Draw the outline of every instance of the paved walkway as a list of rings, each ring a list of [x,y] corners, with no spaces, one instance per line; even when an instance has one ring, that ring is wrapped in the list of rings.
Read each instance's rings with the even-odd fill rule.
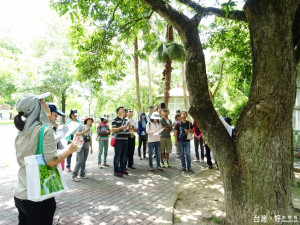
[[[57,205],[56,215],[59,215],[59,224],[146,224],[170,224],[172,221],[172,207],[170,207],[170,198],[174,198],[174,193],[176,186],[195,175],[190,173],[182,173],[180,169],[181,167],[180,160],[176,158],[175,149],[174,147],[170,162],[173,168],[166,168],[163,172],[155,170],[154,173],[148,172],[148,160],[139,160],[136,148],[135,155],[135,164],[136,170],[129,170],[129,176],[125,176],[121,178],[113,176],[113,168],[112,164],[113,156],[113,148],[109,147],[108,162],[112,167],[101,169],[97,168],[97,159],[98,149],[96,146],[94,154],[89,155],[87,162],[87,171],[86,175],[90,178],[75,182],[71,181],[71,173],[64,172],[65,177],[69,190],[63,195],[56,197]],[[1,172],[0,177],[0,224],[18,224],[17,211],[14,205],[13,196],[13,189],[17,181],[17,166],[15,162],[11,163],[3,163],[3,159],[0,163]],[[197,173],[207,168],[205,163],[192,162],[192,167]],[[72,169],[75,165],[75,154],[72,158]],[[192,146],[192,160],[194,157],[194,151]],[[5,149],[8,151],[15,151],[12,149]],[[164,216],[169,212],[170,216]]]

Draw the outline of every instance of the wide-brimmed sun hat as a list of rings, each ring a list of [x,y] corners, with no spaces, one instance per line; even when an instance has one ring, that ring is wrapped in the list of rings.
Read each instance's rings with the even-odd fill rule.
[[[150,119],[160,119],[161,118],[159,114],[160,113],[155,112],[151,115]]]

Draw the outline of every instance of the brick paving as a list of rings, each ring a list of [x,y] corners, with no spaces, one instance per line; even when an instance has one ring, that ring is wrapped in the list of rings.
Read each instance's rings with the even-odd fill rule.
[[[173,146],[173,152],[170,156],[170,163],[173,168],[167,168],[162,172],[156,170],[152,173],[148,171],[148,160],[139,160],[136,148],[135,155],[135,164],[136,170],[129,170],[129,175],[122,178],[113,177],[113,168],[112,164],[113,156],[113,148],[109,147],[108,162],[111,166],[100,170],[97,166],[98,147],[94,147],[95,152],[88,157],[87,163],[86,174],[89,178],[76,182],[71,181],[71,174],[65,171],[64,174],[69,190],[56,198],[57,205],[56,214],[59,218],[59,225],[80,224],[88,225],[91,224],[97,224],[101,225],[112,224],[122,225],[129,224],[171,224],[172,220],[164,220],[162,215],[166,206],[167,202],[175,190],[177,185],[181,183],[188,182],[195,174],[181,172],[181,167],[180,160],[176,158],[175,149]],[[0,137],[6,136],[5,142],[0,149],[1,155],[5,157],[0,158],[0,225],[11,224],[18,224],[18,214],[14,205],[13,194],[13,190],[17,180],[17,172],[18,168],[14,154],[14,149],[13,145],[14,141],[15,127],[13,135],[6,135],[6,130],[0,129]],[[192,168],[198,173],[206,169],[206,164],[196,162],[192,162]],[[194,150],[193,143],[191,140],[191,151],[192,159],[194,159]],[[72,160],[72,168],[74,168],[76,158],[74,153]],[[156,163],[154,159],[154,167]]]
[[[116,224],[120,225],[125,224],[170,224],[172,221],[163,220],[162,214],[166,206],[166,203],[174,191],[177,185],[184,182],[195,175],[187,172],[182,173],[180,169],[181,167],[180,160],[176,158],[175,149],[173,146],[173,152],[170,156],[170,160],[171,168],[166,168],[162,171],[149,172],[148,160],[140,160],[137,156],[137,147],[135,153],[135,170],[129,170],[129,175],[122,178],[113,176],[113,148],[109,147],[108,160],[109,167],[101,169],[97,168],[97,161],[98,149],[95,145],[93,154],[88,156],[86,172],[88,179],[83,179],[79,182],[73,182],[71,179],[71,173],[64,171],[64,176],[69,189],[66,193],[56,197],[57,207],[55,216],[59,216],[59,225],[70,224]],[[0,163],[1,172],[0,177],[0,225],[5,224],[18,224],[18,214],[13,202],[13,189],[17,181],[17,165]],[[197,173],[206,168],[206,164],[196,162],[192,162],[192,167]],[[74,153],[72,160],[72,168],[74,168],[76,158]],[[191,144],[192,160],[194,157],[194,149]],[[154,167],[156,163],[154,160]]]

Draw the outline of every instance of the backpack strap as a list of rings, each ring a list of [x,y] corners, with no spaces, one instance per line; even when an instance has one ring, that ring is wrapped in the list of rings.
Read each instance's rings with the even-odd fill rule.
[[[44,131],[47,126],[48,125],[43,125],[39,134],[38,144],[35,152],[35,155],[39,154],[43,154],[43,139]]]

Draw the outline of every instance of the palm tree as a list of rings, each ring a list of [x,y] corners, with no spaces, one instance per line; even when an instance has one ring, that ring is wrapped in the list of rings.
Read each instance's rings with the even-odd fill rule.
[[[173,42],[174,39],[173,30],[172,26],[168,25],[167,28],[167,32],[166,36],[167,42],[163,43],[159,46],[157,50],[158,56],[158,60],[161,62],[165,63],[165,68],[162,74],[163,74],[163,80],[165,80],[164,101],[166,105],[166,107],[168,107],[169,95],[171,79],[172,67],[172,60],[182,62],[186,61],[185,60],[185,54],[183,46]]]
[[[136,86],[137,103],[138,105],[138,116],[141,112],[141,103],[140,96],[139,79],[139,62],[138,57],[139,59],[138,54],[138,39],[136,36],[134,39],[134,54],[135,70]]]

